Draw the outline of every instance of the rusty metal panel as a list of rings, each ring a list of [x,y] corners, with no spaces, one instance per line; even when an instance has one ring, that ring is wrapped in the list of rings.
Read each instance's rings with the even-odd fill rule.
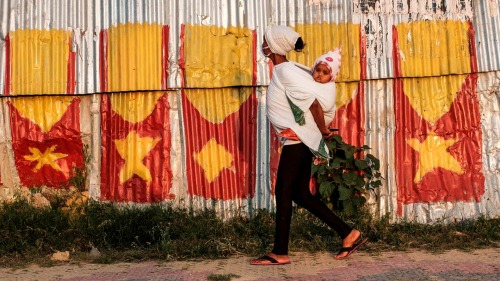
[[[394,115],[394,109],[393,80],[387,79],[382,80],[371,80],[364,82],[365,86],[366,128],[366,134],[365,143],[372,149],[368,152],[379,157],[381,164],[381,174],[384,179],[383,184],[376,193],[378,197],[378,201],[372,196],[369,201],[371,208],[375,214],[382,216],[395,210],[397,205],[396,172],[394,165],[396,156],[394,150],[394,134],[396,129]]]

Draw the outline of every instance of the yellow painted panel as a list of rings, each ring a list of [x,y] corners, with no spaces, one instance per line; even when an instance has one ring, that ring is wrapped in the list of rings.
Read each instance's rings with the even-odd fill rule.
[[[69,50],[69,42],[71,33],[63,30],[38,30],[17,30],[9,33],[11,41],[11,58],[12,88],[11,90],[13,95],[41,94],[65,94],[67,86],[67,74]]]
[[[355,81],[359,81],[361,72],[360,59],[360,25],[351,23],[320,23],[316,24],[299,24],[294,28],[302,37],[306,45],[305,49],[301,52],[297,53],[292,51],[288,56],[289,59],[311,67],[317,57],[329,51],[338,47],[342,47],[342,59],[340,72],[335,81],[338,82]]]
[[[119,115],[125,120],[132,123],[136,123],[142,121],[151,114],[156,106],[158,99],[164,95],[164,92],[151,92],[147,93],[141,92],[142,93],[133,92],[131,93],[121,93],[111,94],[110,98],[113,111]]]
[[[162,26],[157,24],[126,23],[110,27],[108,33],[108,91],[160,90],[161,89],[162,69]]]
[[[397,25],[399,50],[401,58],[402,73],[404,77],[436,76],[450,74],[460,74],[471,73],[468,31],[468,23],[464,21],[456,21],[448,20],[446,21],[417,21],[409,23],[404,23]]]
[[[208,90],[203,89],[197,90],[188,90],[185,92],[187,98],[191,103],[205,119],[215,124],[220,124],[230,115],[239,110],[241,106],[248,98],[251,94],[251,90],[243,88],[222,88],[218,89]]]
[[[406,96],[407,96],[412,107],[420,116],[430,123],[434,123],[444,114],[448,112],[457,94],[460,90],[462,85],[465,81],[467,75],[451,75],[447,76],[428,77],[416,78],[403,78],[404,92]]]
[[[354,97],[358,90],[358,88],[359,82],[339,82],[341,83],[336,83],[336,108],[339,108],[345,105]]]
[[[231,26],[226,28],[211,26],[201,26],[185,25],[184,49],[185,61],[185,75],[187,87],[220,87],[229,86],[252,85],[253,69],[254,60],[253,55],[253,38],[251,29],[243,27],[235,27]]]
[[[56,122],[60,120],[73,100],[74,97],[70,96],[44,96],[46,97],[26,98],[16,98],[12,99],[12,104],[20,113],[23,117],[27,118],[40,126],[41,130],[44,132],[48,132]]]

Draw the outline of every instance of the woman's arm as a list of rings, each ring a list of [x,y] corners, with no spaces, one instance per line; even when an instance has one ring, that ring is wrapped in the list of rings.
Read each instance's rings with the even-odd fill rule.
[[[333,132],[330,131],[325,124],[324,113],[322,108],[319,102],[315,99],[313,103],[311,104],[310,109],[311,112],[313,116],[314,120],[318,127],[324,138],[328,138],[332,136]]]

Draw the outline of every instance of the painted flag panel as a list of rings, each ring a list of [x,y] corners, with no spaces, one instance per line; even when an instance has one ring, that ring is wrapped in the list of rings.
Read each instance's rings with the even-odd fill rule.
[[[181,50],[181,55],[179,63],[184,72],[184,86],[190,88],[208,88],[232,86],[250,86],[255,85],[256,77],[256,50],[255,45],[256,39],[256,35],[255,31],[244,27],[237,27],[231,26],[227,27],[205,26],[191,25],[182,25],[181,38],[182,43]]]
[[[63,30],[38,30],[17,30],[9,33],[7,55],[7,70],[8,75],[6,76],[5,95],[56,94],[74,93],[75,85],[75,53],[70,51],[71,33]]]
[[[186,145],[186,159],[188,186],[188,193],[192,196],[200,196],[206,198],[228,200],[253,197],[255,188],[256,151],[257,101],[254,88],[221,88],[215,89],[184,90],[182,94],[183,118],[184,122]]]
[[[164,26],[156,24],[140,23],[127,23],[116,26],[112,26],[107,30],[101,31],[100,53],[101,91],[106,92],[124,91],[145,90],[161,90],[166,88],[168,51],[168,26]]]
[[[101,199],[120,202],[156,202],[174,198],[174,194],[170,194],[172,175],[170,164],[171,134],[170,130],[168,94],[164,92],[135,92],[129,93],[102,95],[101,106],[102,155],[101,162]]]
[[[401,215],[403,204],[417,203],[471,201],[479,202],[484,192],[484,177],[481,158],[482,136],[479,103],[477,93],[477,76],[476,71],[474,38],[472,28],[468,23],[453,21],[438,21],[432,24],[426,21],[399,25],[394,29],[395,73],[399,78],[394,83],[394,98],[396,123],[395,144],[398,197],[398,214]],[[432,50],[421,49],[428,45],[432,45]],[[405,78],[414,75],[423,76],[419,78]],[[448,71],[450,75],[443,75],[443,70]],[[431,76],[439,72],[440,76]],[[418,66],[412,69],[412,64]]]
[[[39,96],[37,97],[15,98],[8,103],[10,111],[10,122],[12,137],[12,146],[14,153],[15,163],[22,185],[27,187],[42,186],[48,186],[56,188],[67,186],[68,181],[73,175],[74,168],[83,168],[83,145],[80,134],[80,99],[67,96]]]

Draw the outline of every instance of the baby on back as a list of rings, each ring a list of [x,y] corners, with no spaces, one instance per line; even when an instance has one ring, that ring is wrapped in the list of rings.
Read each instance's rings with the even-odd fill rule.
[[[340,69],[341,61],[341,49],[337,48],[322,55],[317,58],[313,64],[311,71],[312,76],[315,81],[322,84],[329,83],[333,83],[337,76]],[[282,131],[279,135],[281,137],[292,140],[300,140],[292,129],[289,128]],[[335,95],[335,92],[331,93],[331,92],[326,93],[318,92],[313,94],[318,96],[323,95]],[[323,107],[323,111],[329,111],[329,109]]]

